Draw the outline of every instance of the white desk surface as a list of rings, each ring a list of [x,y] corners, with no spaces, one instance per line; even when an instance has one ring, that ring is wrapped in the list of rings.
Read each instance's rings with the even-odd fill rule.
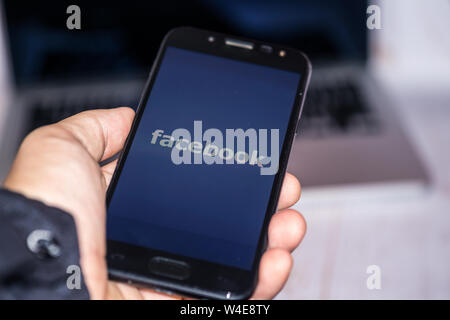
[[[410,136],[426,165],[432,177],[432,186],[424,193],[406,195],[400,190],[390,196],[367,196],[367,190],[348,192],[341,192],[344,196],[340,199],[311,203],[308,199],[308,189],[303,194],[303,199],[294,206],[303,213],[308,223],[308,232],[302,244],[293,252],[294,268],[286,286],[277,298],[286,299],[450,299],[450,93],[450,81],[442,87],[420,93],[420,88],[411,87],[407,90],[397,89],[391,91],[392,96]],[[367,277],[366,268],[370,265],[378,265],[381,269],[381,290],[368,290],[366,284]],[[324,200],[328,198],[329,192],[323,191]],[[379,191],[384,191],[381,185]]]

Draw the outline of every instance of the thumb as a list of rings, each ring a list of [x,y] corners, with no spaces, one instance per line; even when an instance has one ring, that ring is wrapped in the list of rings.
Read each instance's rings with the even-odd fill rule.
[[[72,135],[78,142],[82,144],[92,157],[98,162],[109,158],[121,150],[131,127],[134,116],[134,112],[131,108],[123,107],[111,109],[99,109],[82,112],[59,122],[54,125],[62,128]]]

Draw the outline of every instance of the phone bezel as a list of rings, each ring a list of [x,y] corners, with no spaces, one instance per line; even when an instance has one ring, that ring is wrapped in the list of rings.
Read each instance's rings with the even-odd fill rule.
[[[279,169],[274,180],[251,271],[226,266],[191,258],[111,240],[107,240],[107,254],[108,270],[110,278],[136,284],[140,286],[150,287],[165,292],[173,293],[195,298],[205,298],[242,299],[250,297],[256,286],[259,262],[267,244],[267,231],[270,218],[276,210],[280,191],[286,170],[289,156],[295,134],[298,121],[300,117],[311,72],[311,65],[306,55],[297,50],[269,43],[221,34],[189,27],[181,27],[172,30],[167,34],[162,43],[141,97],[131,129],[119,158],[118,163],[107,192],[106,201],[108,207],[118,181],[140,121],[167,47],[171,46],[252,63],[263,65],[300,73],[301,75],[279,159]],[[184,280],[178,280],[156,275],[150,272],[148,265],[150,259],[155,256],[162,256],[187,262],[191,267],[191,276]],[[252,42],[254,46],[253,50],[229,47],[224,44],[224,38],[230,38]],[[261,45],[270,45],[273,49],[272,54],[258,50]],[[282,57],[276,53],[283,49],[286,54]],[[207,39],[212,36],[216,39],[212,43]]]

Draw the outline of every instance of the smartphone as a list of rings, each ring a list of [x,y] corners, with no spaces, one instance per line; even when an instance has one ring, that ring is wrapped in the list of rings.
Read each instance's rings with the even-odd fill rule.
[[[311,73],[311,65],[306,55],[299,51],[278,45],[187,27],[171,30],[163,40],[141,98],[131,130],[120,156],[107,193],[107,263],[110,278],[172,294],[194,298],[243,299],[251,297],[257,283],[259,261],[266,247],[268,224],[276,209],[280,191]]]

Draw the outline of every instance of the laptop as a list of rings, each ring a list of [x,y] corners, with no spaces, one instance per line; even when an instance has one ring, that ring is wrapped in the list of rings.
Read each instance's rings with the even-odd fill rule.
[[[64,1],[50,1],[28,2],[21,0],[5,0],[2,4],[3,24],[7,63],[10,67],[14,98],[8,112],[4,137],[2,142],[1,177],[6,173],[21,139],[34,128],[57,121],[83,110],[121,106],[136,107],[146,78],[163,37],[172,28],[186,25],[278,43],[301,49],[307,53],[313,64],[313,74],[297,136],[291,155],[288,170],[301,178],[303,187],[318,187],[391,182],[424,183],[428,181],[427,174],[407,138],[397,117],[368,70],[368,31],[366,27],[367,1],[355,0],[336,1],[330,0],[289,1],[285,0],[253,1],[248,0],[140,1],[129,0],[125,4],[106,1],[76,1],[81,10],[81,30],[69,30],[66,26],[66,9],[71,3]]]

